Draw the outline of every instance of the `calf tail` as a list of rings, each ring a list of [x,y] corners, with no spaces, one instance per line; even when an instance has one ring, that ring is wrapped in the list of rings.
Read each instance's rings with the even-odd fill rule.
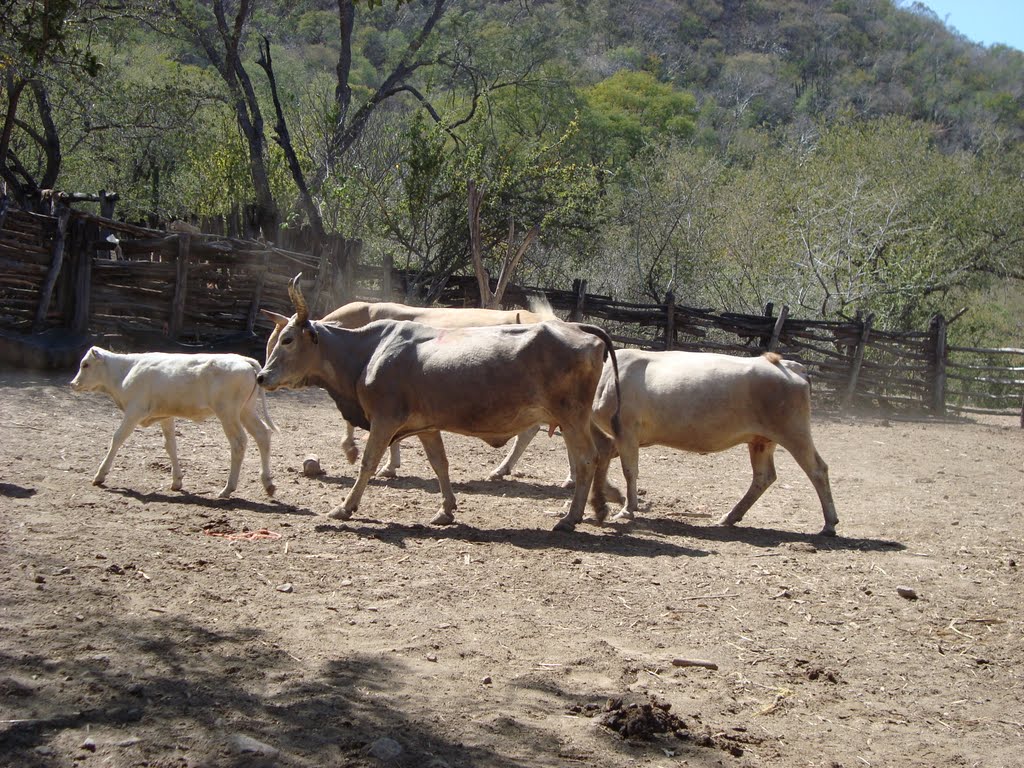
[[[580,323],[576,323],[577,327],[586,332],[596,336],[605,343],[605,352],[604,359],[606,360],[610,357],[613,366],[616,397],[616,408],[611,419],[611,424],[614,438],[619,439],[621,432],[621,396],[619,372],[617,358],[612,340],[605,330],[595,325]]]
[[[262,414],[262,419],[267,427],[274,432],[279,432],[278,428],[271,418],[268,410],[266,398],[266,391],[259,387],[259,396],[261,404]]]
[[[269,429],[274,432],[279,432],[278,428],[271,418],[268,409],[266,398],[266,392],[258,383],[255,378],[263,367],[260,363],[254,359],[249,358],[249,363],[254,372],[253,389],[247,400],[252,398],[258,392],[262,414],[262,420]]]

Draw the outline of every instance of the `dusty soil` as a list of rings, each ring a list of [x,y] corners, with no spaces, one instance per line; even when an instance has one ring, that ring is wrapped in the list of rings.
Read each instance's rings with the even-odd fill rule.
[[[735,530],[711,526],[743,493],[750,478],[745,449],[703,457],[654,448],[644,451],[640,477],[650,509],[634,524],[583,525],[572,535],[550,530],[566,499],[564,450],[558,438],[540,437],[508,483],[483,480],[503,453],[466,438],[446,437],[460,509],[456,526],[427,526],[440,500],[420,446],[408,447],[399,479],[373,482],[355,519],[342,523],[321,516],[344,495],[354,476],[337,449],[343,435],[338,414],[320,391],[273,394],[275,500],[263,495],[252,441],[236,499],[216,500],[227,470],[227,443],[217,422],[178,425],[186,492],[169,492],[170,473],[158,428],[138,430],[123,448],[103,489],[89,485],[119,416],[109,399],[71,393],[63,377],[7,372],[0,375],[0,760],[3,766],[708,766],[1024,766],[1024,644],[1022,638],[1024,434],[1011,419],[945,423],[892,422],[873,416],[816,419],[818,449],[829,464],[840,518],[838,539],[818,538],[822,515],[810,484],[786,453],[779,451],[778,480]],[[302,459],[319,453],[327,474],[314,480],[301,475]],[[718,667],[676,666],[688,658]]]

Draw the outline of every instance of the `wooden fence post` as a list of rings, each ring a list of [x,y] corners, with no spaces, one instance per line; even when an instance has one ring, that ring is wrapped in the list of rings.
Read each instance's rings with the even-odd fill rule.
[[[33,333],[41,331],[44,325],[56,282],[62,270],[64,259],[66,234],[71,212],[69,207],[59,204],[55,237],[52,249],[51,264],[49,271],[40,292],[40,296],[32,328]]]
[[[587,281],[578,278],[573,280],[574,306],[568,318],[570,322],[579,322],[583,319],[585,308]]]
[[[861,324],[861,332],[856,349],[846,392],[843,401],[843,405],[844,409],[850,407],[855,393],[866,346],[869,338],[875,315],[871,312]]]
[[[933,347],[931,351],[933,358],[933,364],[931,382],[931,409],[935,415],[944,416],[946,412],[946,385],[947,329],[948,323],[940,312],[931,318],[929,330]]]
[[[767,347],[767,351],[772,352],[776,351],[779,345],[781,335],[790,310],[787,304],[782,306],[778,319],[777,319]]]
[[[88,224],[83,221],[76,221],[74,227],[75,242],[77,254],[76,277],[74,291],[74,308],[71,324],[71,330],[76,333],[84,333],[88,327],[90,313],[91,283],[92,266],[95,252],[89,247]]]
[[[763,313],[766,320],[772,320],[774,317],[774,306],[773,302],[766,302]],[[771,337],[770,335],[764,335],[760,337],[759,342],[760,347],[764,350],[768,350],[770,345]]]
[[[329,257],[332,246],[314,238],[312,256],[319,256],[317,272],[315,279],[312,300],[309,305],[314,313],[322,317],[326,312],[320,307],[321,299],[326,283],[330,266],[330,261]],[[337,242],[337,235],[333,241]]]
[[[187,233],[180,233],[178,237],[178,246],[176,262],[176,279],[169,325],[169,338],[176,340],[180,335],[183,327],[185,303],[187,295],[188,265],[190,254],[190,244],[191,236]]]
[[[390,253],[386,253],[383,258],[382,269],[383,271],[380,286],[381,295],[380,297],[382,301],[392,301],[392,297],[393,286],[392,282],[393,278],[393,258]]]
[[[666,319],[665,342],[665,349],[670,351],[674,348],[675,330],[675,296],[673,291],[669,290],[666,294],[665,303],[666,301]]]
[[[248,312],[246,322],[246,331],[251,334],[254,333],[254,326],[262,296],[269,267],[269,259],[271,252],[269,249],[264,251],[262,259],[262,267],[260,272],[257,277],[252,299]]]

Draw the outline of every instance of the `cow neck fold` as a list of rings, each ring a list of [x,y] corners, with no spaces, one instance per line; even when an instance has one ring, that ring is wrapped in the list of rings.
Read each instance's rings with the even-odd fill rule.
[[[349,331],[336,325],[317,322],[313,324],[318,335],[320,351],[319,366],[307,378],[308,383],[323,388],[333,400],[347,422],[364,429],[370,429],[370,422],[358,395],[358,388],[371,357],[385,334],[383,328],[371,326]]]

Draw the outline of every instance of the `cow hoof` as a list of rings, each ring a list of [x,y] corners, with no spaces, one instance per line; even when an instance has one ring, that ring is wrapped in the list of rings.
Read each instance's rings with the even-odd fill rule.
[[[170,487],[171,491],[181,491],[183,485],[181,481],[173,481]]]
[[[267,495],[273,497],[276,490],[276,486],[272,483],[264,486],[266,491]]]
[[[349,520],[354,512],[352,511],[346,510],[344,506],[338,506],[331,510],[327,515],[329,518],[341,520]]]
[[[504,479],[508,473],[499,470],[495,470],[488,475],[487,478],[488,481],[498,481]]]
[[[626,509],[622,509],[612,518],[614,521],[627,522],[633,521],[636,517],[632,511]]]
[[[223,499],[229,499],[232,494],[232,490],[224,489],[218,494],[218,498]]]
[[[837,533],[834,525],[825,525],[818,535],[830,537],[836,537]]]
[[[101,477],[97,477],[92,480],[92,485],[95,486],[101,486],[104,484],[105,478]]]
[[[575,480],[570,476],[561,482],[561,487],[567,489],[573,489],[575,486]]]
[[[574,532],[576,523],[570,520],[563,518],[557,522],[553,529],[555,531]]]
[[[393,468],[387,467],[377,472],[376,477],[383,479],[392,479],[397,477],[397,473]]]
[[[356,462],[359,456],[359,450],[354,446],[350,447],[346,447],[344,450],[347,461],[351,464]]]
[[[454,516],[452,512],[445,510],[441,510],[432,518],[431,523],[433,525],[449,525],[454,523]]]
[[[719,519],[713,524],[719,527],[733,527],[737,521],[730,519],[730,515],[726,515]]]

